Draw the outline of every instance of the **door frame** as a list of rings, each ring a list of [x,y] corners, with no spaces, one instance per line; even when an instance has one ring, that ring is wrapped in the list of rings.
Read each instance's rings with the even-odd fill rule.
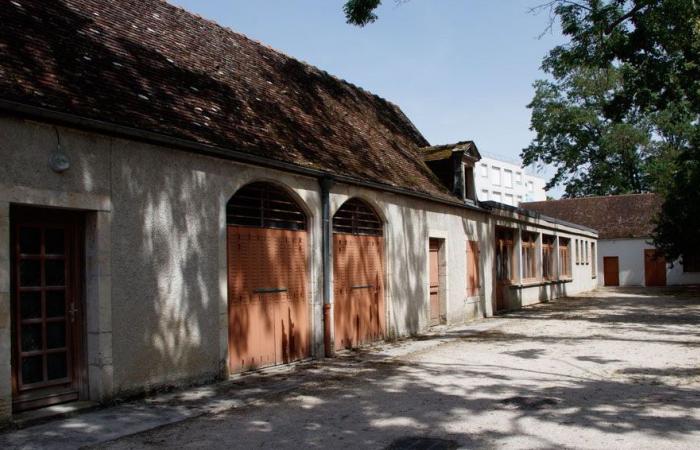
[[[659,256],[660,252],[656,249],[644,249],[644,285],[647,286],[659,287],[663,287],[667,286],[667,279],[666,260],[663,255]],[[663,277],[662,284],[649,284],[649,279],[648,275],[649,271],[647,267],[648,255],[653,254],[650,259],[655,259],[660,258],[663,262],[663,268],[661,272]],[[653,264],[659,264],[656,260]]]
[[[69,401],[84,400],[89,397],[88,374],[86,357],[87,345],[86,307],[85,296],[85,239],[86,227],[85,214],[81,211],[43,207],[16,205],[10,205],[10,278],[11,344],[11,379],[13,412],[29,410]],[[63,390],[59,388],[52,393],[51,387],[23,393],[19,392],[19,375],[18,320],[20,320],[18,308],[18,294],[16,285],[18,252],[17,245],[17,228],[18,224],[39,225],[63,224],[69,227],[71,240],[67,262],[70,268],[71,275],[70,279],[72,296],[75,300],[77,308],[74,324],[71,328],[70,359],[73,378],[72,386]]]
[[[447,242],[446,233],[437,233],[431,231],[427,240],[426,246],[427,250],[427,289],[427,310],[428,326],[442,325],[447,323],[447,285],[448,287],[447,278],[448,274],[447,265]],[[430,254],[431,242],[437,242],[438,246],[438,293],[439,315],[437,323],[433,323],[431,317],[430,288],[430,275],[431,271],[430,262]]]
[[[616,286],[620,286],[619,273],[619,256],[603,256],[603,285],[612,287]],[[616,280],[617,280],[616,284],[608,284],[606,266],[607,266],[606,261],[612,261],[613,259],[616,263],[617,269]]]

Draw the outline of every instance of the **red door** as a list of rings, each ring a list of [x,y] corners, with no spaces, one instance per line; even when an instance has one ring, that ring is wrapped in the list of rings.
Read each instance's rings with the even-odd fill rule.
[[[666,262],[665,258],[661,253],[654,249],[645,249],[645,282],[646,286],[666,286]]]
[[[306,231],[228,226],[229,308],[229,365],[232,372],[253,368],[287,363],[310,356],[310,331],[309,308],[306,291],[307,281],[306,261],[307,235]]]
[[[441,241],[437,239],[429,239],[429,276],[430,316],[430,325],[437,325],[441,323],[440,304],[440,278],[439,257],[439,253]]]
[[[384,240],[382,236],[344,234],[336,233],[333,238],[334,266],[334,315],[335,349],[353,348],[366,343],[381,340],[384,336],[385,323],[384,310]]]
[[[619,286],[619,260],[617,256],[613,257],[603,257],[604,271],[604,286]]]
[[[513,230],[510,229],[496,228],[495,253],[496,257],[494,262],[496,275],[495,284],[495,311],[500,312],[508,309],[506,290],[513,283],[515,263]]]
[[[82,272],[81,261],[81,216],[64,211],[12,208],[12,328],[13,407],[17,411],[79,399],[82,385],[82,304],[80,276]]]

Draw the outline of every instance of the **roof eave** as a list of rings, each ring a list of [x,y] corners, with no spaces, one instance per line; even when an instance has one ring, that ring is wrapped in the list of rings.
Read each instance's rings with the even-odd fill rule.
[[[7,114],[21,116],[54,124],[74,127],[79,129],[97,132],[113,136],[127,138],[154,144],[168,146],[191,152],[254,165],[266,167],[315,178],[331,178],[340,182],[404,195],[456,207],[487,213],[488,211],[480,206],[467,204],[455,197],[454,201],[434,197],[429,194],[386,184],[364,180],[344,175],[339,175],[324,171],[305,167],[228,148],[198,142],[166,135],[159,133],[98,120],[4,99],[0,99],[0,111]]]

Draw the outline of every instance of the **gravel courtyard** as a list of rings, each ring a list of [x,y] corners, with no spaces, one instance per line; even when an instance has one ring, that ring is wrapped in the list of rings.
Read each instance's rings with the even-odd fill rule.
[[[132,449],[147,447],[162,448],[423,448],[416,439],[439,439],[433,448],[700,448],[700,291],[640,290],[600,291],[543,305],[481,322],[476,326],[445,331],[299,367],[274,374],[246,376],[217,391],[215,398],[226,399],[227,392],[253,391],[244,401],[171,424],[96,445],[101,448]],[[78,422],[53,423],[25,430],[27,439],[21,447],[32,448],[31,439],[43,434],[50,439],[52,431],[75,429]],[[170,397],[169,402],[188,403],[184,392]]]
[[[602,291],[555,302],[504,316],[504,324],[481,333],[461,335],[459,331],[425,338],[440,340],[439,344],[396,358],[378,359],[367,353],[320,364],[278,378],[301,376],[297,388],[218,414],[208,415],[108,443],[107,448],[174,447],[223,448],[362,448],[410,447],[413,438],[439,438],[447,446],[498,448],[700,448],[700,296],[697,291],[645,290],[630,291]]]

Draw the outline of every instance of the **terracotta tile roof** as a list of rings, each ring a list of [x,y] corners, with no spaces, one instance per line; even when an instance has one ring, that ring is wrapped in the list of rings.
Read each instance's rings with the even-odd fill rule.
[[[650,237],[654,227],[655,216],[659,213],[662,200],[661,196],[654,194],[630,194],[625,195],[589,197],[521,203],[522,208],[538,212],[545,215],[592,228],[599,231],[599,239],[640,238]]]
[[[443,199],[456,200],[424,164],[417,148],[429,144],[398,107],[381,98],[318,69],[165,2],[153,0],[5,0],[0,10],[0,99],[12,101],[243,152],[319,170],[422,192]]]

